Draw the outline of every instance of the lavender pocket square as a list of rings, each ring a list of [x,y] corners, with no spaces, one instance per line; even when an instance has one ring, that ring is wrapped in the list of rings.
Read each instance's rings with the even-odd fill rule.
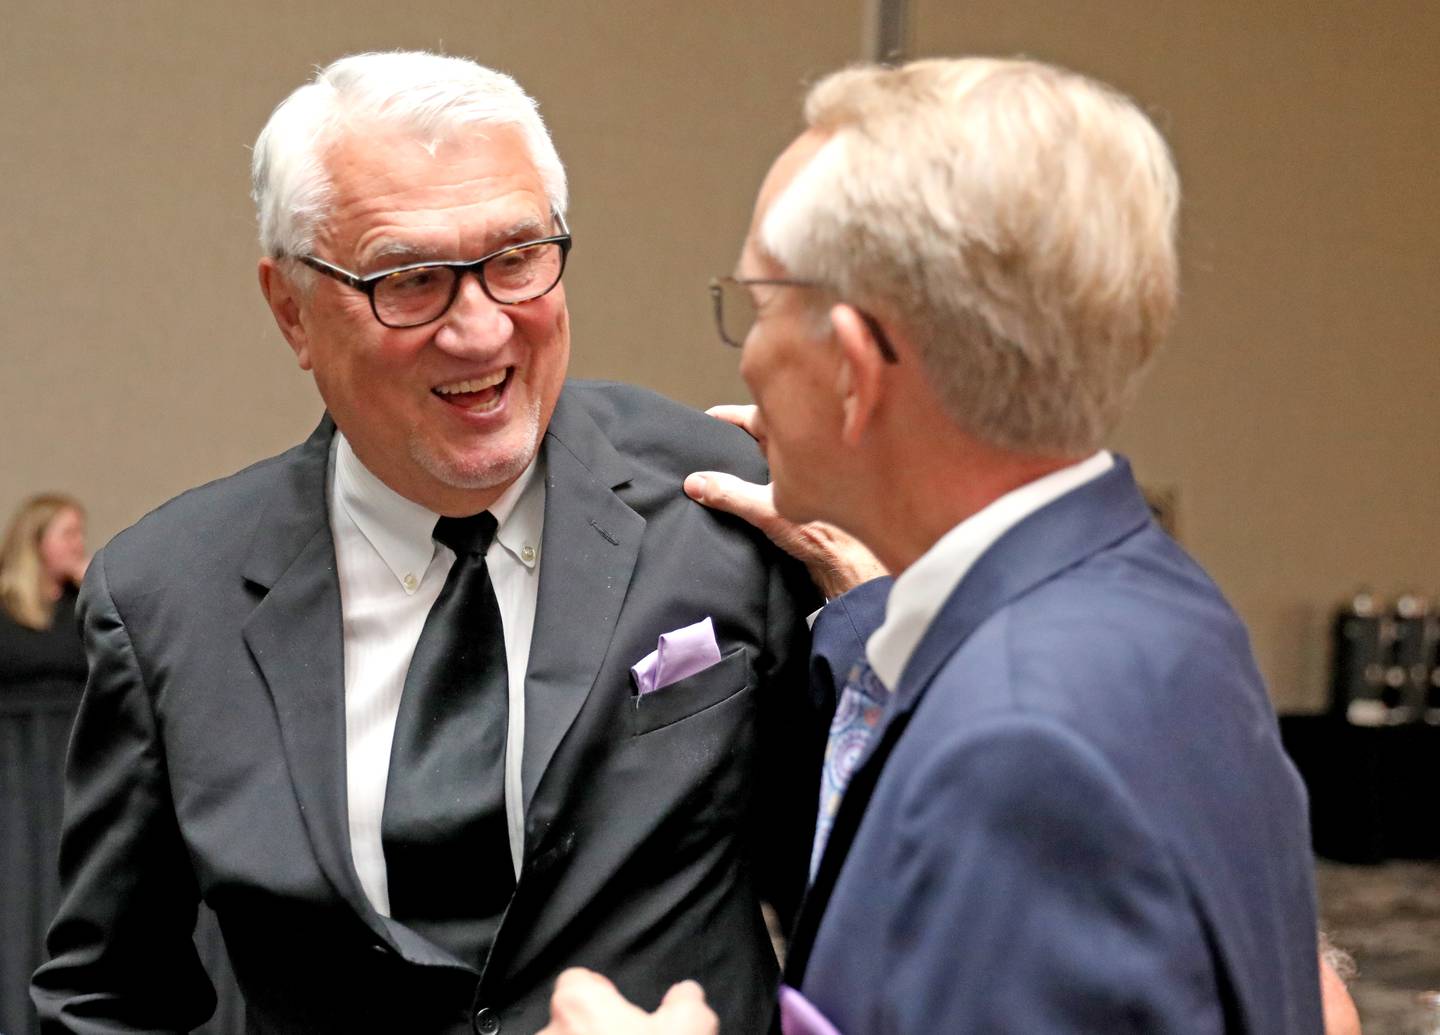
[[[840,1035],[838,1029],[812,1004],[799,992],[787,985],[782,985],[779,991],[779,1000],[782,1035]]]
[[[657,649],[630,668],[640,696],[668,686],[697,673],[719,662],[721,655],[716,641],[712,620],[708,617],[695,624],[662,634],[659,638]]]

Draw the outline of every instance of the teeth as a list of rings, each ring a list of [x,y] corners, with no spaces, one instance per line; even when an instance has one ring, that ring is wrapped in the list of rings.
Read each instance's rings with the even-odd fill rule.
[[[501,370],[485,377],[466,380],[438,386],[434,389],[438,394],[447,395],[469,393],[482,391],[496,386],[503,382],[508,370]]]

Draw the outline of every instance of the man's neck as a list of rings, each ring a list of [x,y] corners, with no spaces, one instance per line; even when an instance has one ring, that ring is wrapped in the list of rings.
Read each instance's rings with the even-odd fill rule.
[[[891,572],[900,574],[957,525],[1014,490],[1076,462],[1081,457],[1023,454],[986,445],[957,431],[941,444],[928,437],[913,436],[889,457],[873,465],[872,486],[853,495],[856,512],[853,522],[839,522],[867,544]]]

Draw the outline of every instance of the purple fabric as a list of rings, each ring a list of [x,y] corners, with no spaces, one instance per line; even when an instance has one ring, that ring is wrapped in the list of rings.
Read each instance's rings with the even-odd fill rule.
[[[708,617],[695,624],[662,634],[659,638],[657,649],[630,668],[639,694],[643,695],[665,687],[697,673],[719,662],[721,658],[714,632],[712,620]]]
[[[787,985],[781,985],[779,992],[779,1005],[782,1032],[786,1035],[840,1035],[838,1029],[812,1004],[799,992]]]

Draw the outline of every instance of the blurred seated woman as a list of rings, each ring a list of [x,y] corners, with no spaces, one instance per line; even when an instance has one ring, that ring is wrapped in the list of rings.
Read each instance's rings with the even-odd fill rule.
[[[0,544],[0,693],[18,690],[79,692],[85,681],[86,663],[75,619],[76,593],[87,564],[84,510],[76,500],[58,493],[34,496],[19,507]]]
[[[0,988],[0,1032],[38,1031],[29,1002],[29,976],[42,960],[44,933],[58,906],[59,889],[56,863],[63,801],[63,769],[69,730],[84,687],[87,666],[75,617],[77,587],[86,567],[84,511],[77,500],[50,493],[31,498],[19,508],[0,542],[0,847]]]

